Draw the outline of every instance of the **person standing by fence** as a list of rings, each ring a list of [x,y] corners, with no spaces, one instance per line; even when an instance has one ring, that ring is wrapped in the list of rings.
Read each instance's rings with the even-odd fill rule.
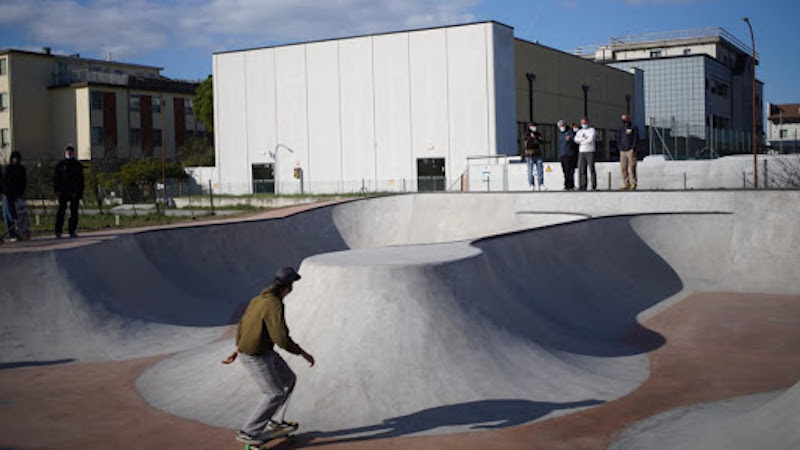
[[[632,124],[628,115],[624,114],[621,117],[623,124],[618,130],[617,141],[620,154],[620,164],[623,183],[622,190],[635,190],[637,185],[636,158],[636,150],[638,143],[638,132],[636,126]]]
[[[581,120],[581,128],[577,133],[574,140],[579,146],[579,157],[578,161],[579,171],[579,189],[584,191],[588,188],[587,168],[591,176],[592,191],[597,189],[597,183],[595,166],[594,161],[596,132],[594,128],[589,125],[588,118],[584,117]]]
[[[6,227],[9,232],[9,237],[12,242],[20,238],[25,239],[29,237],[30,231],[27,227],[27,220],[25,221],[24,226],[20,226],[23,211],[25,213],[24,218],[27,219],[27,214],[23,199],[27,184],[27,174],[26,169],[21,163],[21,153],[18,151],[12,151],[9,163],[5,168],[2,179],[3,199],[3,216]]]
[[[55,229],[55,234],[56,238],[61,238],[66,208],[68,202],[70,205],[70,215],[68,229],[70,237],[78,237],[76,232],[78,221],[79,203],[83,196],[84,188],[84,182],[83,165],[75,159],[75,151],[73,145],[67,145],[65,149],[65,159],[61,161],[56,165],[53,183],[54,192],[58,198],[59,204],[56,218]]]

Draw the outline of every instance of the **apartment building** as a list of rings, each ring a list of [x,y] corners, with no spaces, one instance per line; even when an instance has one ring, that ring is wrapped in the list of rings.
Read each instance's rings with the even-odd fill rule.
[[[175,158],[177,150],[189,136],[204,134],[204,126],[193,116],[192,103],[197,84],[163,77],[159,67],[83,58],[78,55],[56,55],[46,48],[41,53],[10,49],[0,50],[0,158],[6,162],[11,151],[21,151],[26,161],[46,162],[61,159],[65,145],[73,144],[81,161],[102,158],[132,159],[165,154],[167,158]]]
[[[784,104],[775,104],[767,103],[768,107],[769,115],[767,119],[767,141],[772,150],[782,153],[796,153],[800,152],[800,103]]]
[[[617,68],[642,70],[644,79],[644,121],[648,128],[651,150],[657,153],[665,152],[674,158],[682,159],[752,152],[752,64],[758,64],[758,57],[753,61],[751,48],[722,28],[706,28],[701,29],[630,35],[611,38],[607,44],[582,47],[576,50],[577,54],[591,60]],[[763,83],[756,79],[756,117],[763,118]],[[759,138],[764,133],[763,120],[759,119],[756,125]]]

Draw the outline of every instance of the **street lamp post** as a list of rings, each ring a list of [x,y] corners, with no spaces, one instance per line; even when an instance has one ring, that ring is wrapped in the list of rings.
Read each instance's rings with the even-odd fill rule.
[[[534,116],[533,83],[536,79],[536,75],[531,73],[526,73],[526,77],[528,82],[529,92],[529,123],[534,123]]]
[[[748,17],[744,17],[743,20],[747,25],[751,36],[751,49],[752,53],[751,57],[752,75],[752,137],[753,163],[754,170],[753,183],[753,188],[758,189],[758,177],[757,154],[757,142],[756,109],[756,79],[755,74],[756,56],[754,36],[752,27]]]

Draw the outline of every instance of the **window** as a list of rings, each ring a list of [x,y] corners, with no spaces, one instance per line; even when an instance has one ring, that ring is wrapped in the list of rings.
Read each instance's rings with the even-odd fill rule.
[[[154,128],[153,131],[153,146],[156,147],[160,147],[162,144],[162,130],[160,129]]]
[[[92,126],[91,129],[91,145],[102,145],[103,143],[104,131],[102,126]]]
[[[139,128],[131,128],[130,133],[130,145],[138,147],[141,146],[141,129]]]
[[[193,103],[192,99],[186,99],[184,100],[185,114],[188,116],[193,116]]]
[[[5,111],[8,109],[9,105],[9,98],[8,93],[0,93],[0,111]]]
[[[788,138],[788,130],[780,130],[779,133],[779,137],[782,138]]]
[[[659,58],[663,55],[662,54],[661,50],[655,50],[650,52],[650,58]]]
[[[132,94],[130,97],[130,111],[135,112],[136,112],[140,111],[140,96],[137,94]]]
[[[160,113],[161,111],[161,99],[162,98],[153,96],[151,98],[152,112],[155,113]]]
[[[8,146],[10,143],[10,130],[6,128],[2,128],[4,129],[0,129],[0,147],[4,148]]]
[[[92,91],[90,96],[91,106],[91,110],[102,110],[103,106],[103,93],[96,91]]]
[[[0,58],[0,75],[6,75],[7,73],[7,62],[6,58]]]

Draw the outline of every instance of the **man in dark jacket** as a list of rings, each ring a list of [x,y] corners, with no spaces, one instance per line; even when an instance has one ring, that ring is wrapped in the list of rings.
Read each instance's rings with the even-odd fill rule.
[[[638,144],[638,134],[636,126],[631,123],[629,116],[624,114],[621,116],[622,122],[622,126],[618,129],[617,141],[620,154],[620,161],[623,183],[622,190],[636,189],[637,180],[636,173],[636,148]],[[630,170],[630,178],[629,175],[629,168]]]
[[[292,290],[293,283],[301,278],[292,267],[286,267],[279,270],[275,276],[272,284],[251,300],[237,327],[236,350],[222,363],[231,364],[241,352],[241,361],[264,395],[243,427],[236,435],[236,439],[249,445],[259,445],[282,431],[288,426],[297,426],[283,420],[283,416],[278,420],[273,419],[283,406],[284,414],[286,403],[293,390],[297,377],[284,360],[274,349],[275,344],[288,352],[302,357],[313,367],[315,359],[291,339],[285,320],[283,300]]]
[[[22,199],[27,185],[27,180],[26,169],[21,163],[21,155],[19,151],[13,151],[10,156],[10,162],[6,167],[2,178],[3,192],[4,196],[3,201],[3,216],[7,231],[18,221],[18,216],[15,203]],[[9,232],[9,237],[12,241],[18,239],[19,235],[18,230],[14,229]]]
[[[557,124],[558,128],[558,154],[564,176],[564,190],[574,190],[574,173],[577,166],[578,150],[573,138],[575,134],[571,128],[567,127],[563,120],[559,120]]]
[[[77,237],[76,231],[78,220],[79,203],[83,196],[84,188],[84,181],[83,168],[82,164],[75,159],[75,151],[73,145],[67,145],[65,149],[65,159],[61,161],[56,165],[53,183],[54,192],[58,198],[59,202],[55,226],[55,234],[56,238],[60,238],[62,233],[65,213],[68,202],[70,205],[70,215],[68,227],[70,237]]]
[[[522,137],[523,147],[523,156],[527,164],[527,172],[528,180],[532,190],[536,190],[538,181],[538,190],[544,190],[544,176],[542,154],[542,148],[543,139],[541,134],[538,130],[538,126],[534,123],[530,123],[526,135]]]

